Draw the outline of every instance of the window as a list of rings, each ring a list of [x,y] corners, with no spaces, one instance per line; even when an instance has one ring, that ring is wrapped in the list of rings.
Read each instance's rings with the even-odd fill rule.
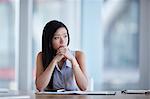
[[[82,43],[84,51],[86,51],[89,71],[94,80],[94,89],[97,90],[110,90],[131,89],[138,89],[139,77],[139,29],[138,31],[139,23],[139,1],[137,0],[83,0],[82,5],[82,20],[82,34]]]
[[[37,53],[41,51],[42,35],[42,31],[44,26],[48,21],[56,19],[61,21],[65,23],[69,30],[71,41],[69,47],[73,50],[79,49],[84,51],[86,55],[88,71],[94,81],[94,90],[110,90],[133,89],[144,89],[148,88],[149,72],[149,53],[148,55],[149,47],[149,26],[149,20],[148,22],[149,15],[148,11],[149,7],[149,2],[145,0],[32,0],[12,0],[1,0],[0,3],[0,46],[0,88],[17,89],[18,85],[22,89],[30,89],[31,81],[32,79],[32,87],[34,90],[35,70],[35,61]],[[33,71],[34,79],[30,76]],[[32,65],[31,63],[31,54],[32,55]],[[26,78],[26,81],[21,80]],[[31,46],[33,51],[31,53]],[[31,64],[33,69],[31,71]],[[143,86],[140,88],[139,84]],[[33,29],[32,26],[32,22],[33,20]],[[32,46],[31,44],[31,38],[32,40]]]
[[[103,10],[106,10],[103,12],[104,26],[104,51],[104,71],[104,82],[107,86],[111,86],[111,88],[116,89],[114,88],[122,89],[126,88],[137,89],[138,87],[137,85],[139,81],[139,29],[138,31],[139,23],[139,1],[137,0],[132,0],[128,1],[124,0],[120,1],[112,1],[114,2],[107,0],[109,1],[103,2],[104,6]]]
[[[33,71],[35,71],[35,61],[38,51],[39,53],[42,49],[42,32],[44,27],[46,23],[52,20],[58,20],[63,22],[67,27],[69,31],[70,37],[71,38],[69,46],[72,50],[81,48],[80,47],[80,9],[80,0],[34,0],[33,13],[33,25],[32,48],[33,58],[32,56],[33,62],[32,60]],[[34,82],[33,80],[33,84],[34,86]]]
[[[0,65],[0,88],[16,89],[15,74],[15,0],[9,1],[5,0],[1,0],[0,3],[0,23],[1,21],[0,28],[0,60],[1,58]]]

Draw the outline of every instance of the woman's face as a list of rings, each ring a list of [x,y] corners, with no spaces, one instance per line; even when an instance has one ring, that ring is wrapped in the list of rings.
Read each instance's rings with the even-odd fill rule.
[[[66,28],[62,27],[60,28],[58,28],[56,32],[55,31],[54,35],[52,39],[52,45],[53,49],[57,50],[61,47],[66,47],[68,42],[68,37]]]

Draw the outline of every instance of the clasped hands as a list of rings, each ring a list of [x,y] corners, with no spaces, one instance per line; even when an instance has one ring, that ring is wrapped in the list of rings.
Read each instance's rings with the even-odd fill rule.
[[[60,62],[63,58],[65,58],[71,61],[73,61],[75,58],[72,54],[68,48],[69,47],[61,47],[57,50],[56,55],[54,58],[54,59],[56,62]]]

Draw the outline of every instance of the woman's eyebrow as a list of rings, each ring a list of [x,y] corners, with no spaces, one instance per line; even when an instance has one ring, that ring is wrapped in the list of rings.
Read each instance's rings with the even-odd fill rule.
[[[57,33],[53,35],[55,36],[66,35],[68,33],[63,33],[61,34]]]

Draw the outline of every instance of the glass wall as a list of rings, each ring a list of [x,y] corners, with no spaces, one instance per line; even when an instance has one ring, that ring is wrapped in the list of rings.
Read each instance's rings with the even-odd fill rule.
[[[35,66],[35,59],[38,52],[41,51],[41,43],[42,31],[45,24],[49,21],[55,19],[62,21],[68,26],[70,31],[71,37],[71,42],[70,47],[73,49],[79,49],[84,51],[86,55],[87,59],[87,66],[90,77],[94,82],[94,90],[117,90],[127,88],[138,89],[139,77],[139,36],[139,29],[138,31],[139,23],[139,0],[61,0],[63,1],[57,0],[34,0],[33,23],[34,30],[33,35],[33,54],[34,52],[33,61],[33,66]]]
[[[138,31],[139,23],[139,1],[137,0],[83,0],[82,3],[81,7],[82,13],[82,34],[82,47],[86,53],[87,57],[88,66],[88,70],[90,73],[94,81],[94,90],[111,90],[132,89],[138,89],[139,87],[139,74],[140,76],[139,69],[139,29]]]
[[[35,70],[35,62],[37,53],[41,51],[42,35],[42,31],[46,23],[51,20],[59,20],[65,23],[69,30],[71,41],[69,47],[73,50],[83,50],[86,55],[88,72],[93,82],[94,90],[110,90],[133,89],[139,89],[139,81],[141,76],[139,67],[140,61],[139,53],[140,39],[139,38],[145,39],[146,32],[142,38],[139,32],[140,0],[33,0],[33,9],[29,8],[29,11],[33,10],[33,19],[25,19],[33,21],[33,28],[31,27],[29,28],[33,30],[33,32],[27,34],[32,35],[32,69],[33,75],[32,83],[32,87],[34,90]],[[23,59],[29,57],[18,55],[20,50],[15,48],[16,43],[21,42],[16,38],[20,35],[26,34],[16,34],[15,28],[16,29],[24,30],[20,27],[15,27],[18,25],[23,26],[14,22],[20,22],[19,18],[25,14],[21,14],[23,15],[16,14],[16,2],[21,0],[0,0],[0,38],[0,88],[16,89],[18,81],[16,81],[15,74],[19,75],[19,68],[17,71],[15,62],[21,63],[22,61],[16,58],[16,55]],[[26,7],[27,3],[22,2],[22,7]],[[141,60],[148,60],[148,58],[143,56]],[[145,63],[144,69],[146,69],[147,63]],[[31,71],[25,71],[24,74],[26,74]],[[26,43],[28,48],[31,44]],[[18,66],[22,69],[24,69],[23,66]],[[27,36],[24,41],[28,40]],[[144,71],[141,72],[145,75],[148,73],[143,73]],[[17,20],[16,15],[18,15],[18,19]],[[18,43],[21,45],[23,43]]]
[[[79,0],[34,0],[33,7],[33,23],[32,46],[32,51],[33,55],[32,60],[33,58],[32,63],[34,74],[35,75],[35,62],[37,53],[41,51],[42,49],[42,44],[41,46],[42,40],[42,33],[44,26],[48,22],[52,20],[58,20],[63,22],[67,27],[68,28],[71,40],[69,45],[70,49],[74,50],[75,49],[80,49],[80,9],[80,4]],[[34,77],[33,83],[34,85],[35,76]]]
[[[15,82],[16,84],[15,79],[15,0],[0,0],[0,24],[1,22],[0,27],[0,88],[3,88],[16,89]]]
[[[103,10],[102,14],[103,18],[104,40],[104,65],[103,72],[104,78],[103,82],[105,86],[109,86],[112,89],[125,89],[123,88],[132,89],[138,89],[139,79],[140,75],[139,70],[139,12],[139,0],[116,0],[118,1],[112,0],[108,0],[104,2],[103,3]]]

